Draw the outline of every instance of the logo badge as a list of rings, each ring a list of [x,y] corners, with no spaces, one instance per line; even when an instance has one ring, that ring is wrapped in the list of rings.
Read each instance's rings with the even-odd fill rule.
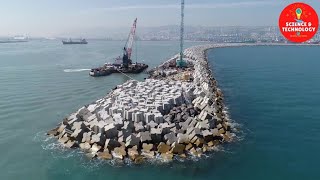
[[[299,43],[304,42],[309,40],[317,33],[318,29],[319,22],[317,13],[316,12],[310,5],[303,3],[294,3],[289,5],[282,11],[282,12],[279,19],[279,27],[281,32],[286,39],[292,42],[296,42]]]

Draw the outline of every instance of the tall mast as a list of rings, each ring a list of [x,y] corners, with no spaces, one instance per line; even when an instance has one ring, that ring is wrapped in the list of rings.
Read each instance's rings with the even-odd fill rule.
[[[184,42],[184,11],[185,1],[183,0],[181,0],[181,18],[180,33],[180,58],[177,62],[177,67],[182,67],[184,66],[183,57],[183,52],[184,48],[183,50]]]
[[[182,0],[181,5],[181,25],[180,29],[181,27],[180,32],[180,61],[184,60],[182,59],[183,57],[183,49],[184,33],[184,4],[185,6],[184,0]]]

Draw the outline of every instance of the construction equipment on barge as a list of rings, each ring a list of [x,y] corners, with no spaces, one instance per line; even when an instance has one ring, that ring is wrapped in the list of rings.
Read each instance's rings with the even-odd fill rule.
[[[104,64],[102,67],[95,68],[90,70],[89,75],[95,77],[101,76],[105,76],[109,75],[113,73],[130,73],[135,74],[143,72],[144,70],[148,68],[148,65],[141,63],[132,63],[131,59],[133,43],[135,39],[137,21],[137,17],[134,22],[130,32],[126,43],[124,49],[123,47],[123,52],[122,59],[119,55],[119,57],[115,59],[115,62],[111,64],[109,63]]]

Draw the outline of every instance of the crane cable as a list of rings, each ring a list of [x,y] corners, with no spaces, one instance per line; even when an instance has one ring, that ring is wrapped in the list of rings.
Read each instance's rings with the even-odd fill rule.
[[[139,81],[135,79],[124,73],[117,69],[116,68],[117,71],[124,75],[133,80],[137,81]]]

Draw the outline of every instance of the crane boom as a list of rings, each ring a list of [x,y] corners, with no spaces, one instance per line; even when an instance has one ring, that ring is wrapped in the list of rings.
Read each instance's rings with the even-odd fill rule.
[[[136,29],[137,21],[137,17],[134,22],[130,32],[125,46],[125,50],[129,60],[130,58],[131,60],[132,50],[133,44],[135,37]]]

